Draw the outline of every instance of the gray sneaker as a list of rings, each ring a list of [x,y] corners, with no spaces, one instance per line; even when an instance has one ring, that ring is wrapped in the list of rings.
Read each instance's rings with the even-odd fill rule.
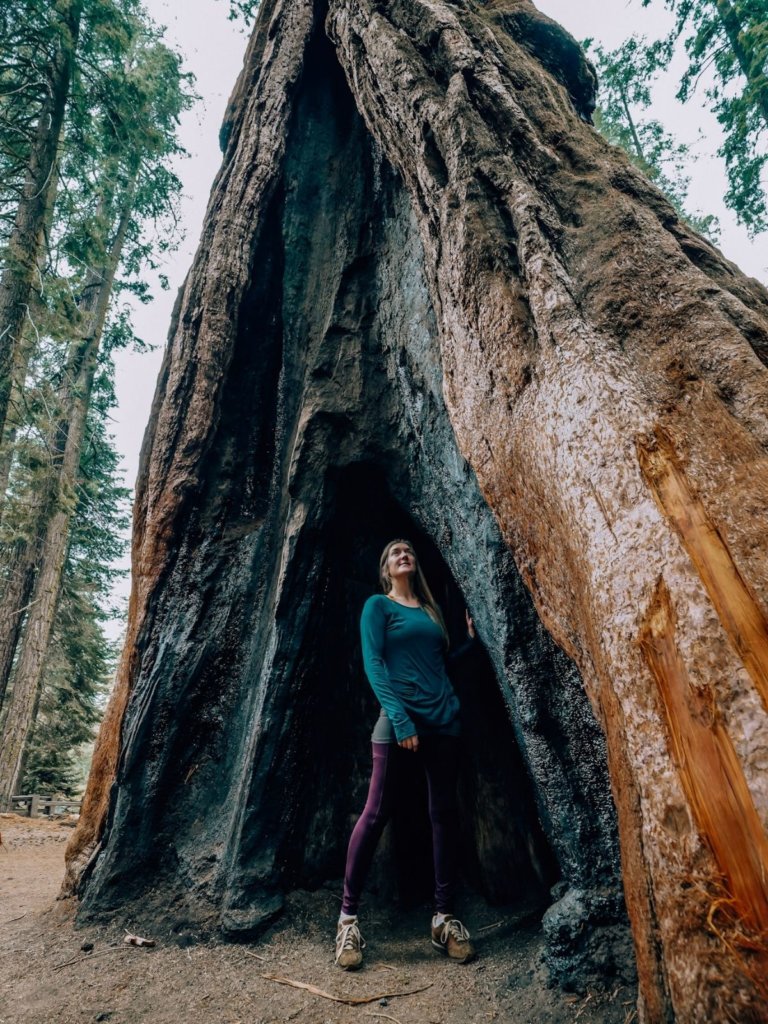
[[[336,951],[335,964],[345,970],[355,969],[359,967],[363,959],[362,950],[366,945],[360,933],[357,916],[341,918],[338,923],[336,938]]]

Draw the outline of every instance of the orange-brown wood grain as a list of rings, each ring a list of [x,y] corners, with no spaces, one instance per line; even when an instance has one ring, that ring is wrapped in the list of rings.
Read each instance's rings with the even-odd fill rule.
[[[690,685],[686,667],[675,641],[676,616],[665,581],[660,577],[639,638],[641,650],[657,684],[663,707],[670,745],[686,796],[699,832],[713,854],[742,925],[748,929],[755,941],[750,943],[768,964],[768,841],[738,758],[718,710],[712,690],[698,690]]]
[[[638,443],[638,452],[641,468],[660,509],[678,534],[698,573],[729,639],[758,690],[764,707],[768,710],[768,619],[741,574],[720,531],[709,515],[690,484],[667,435],[659,430],[653,440]]]

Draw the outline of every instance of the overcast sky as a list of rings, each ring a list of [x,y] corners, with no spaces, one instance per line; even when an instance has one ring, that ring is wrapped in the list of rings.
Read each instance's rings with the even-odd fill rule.
[[[186,239],[164,269],[170,281],[170,290],[164,293],[157,289],[155,302],[136,310],[135,321],[138,335],[158,348],[154,353],[139,356],[125,353],[118,358],[117,377],[118,408],[115,414],[114,430],[118,450],[123,454],[126,483],[133,487],[137,471],[138,455],[151,403],[174,298],[194,256],[211,184],[220,162],[217,135],[228,98],[241,66],[247,38],[242,26],[227,20],[228,0],[144,0],[154,20],[167,27],[167,40],[184,54],[188,70],[195,74],[202,103],[185,115],[180,135],[191,156],[176,167],[184,185],[182,220]],[[718,147],[719,128],[714,118],[700,108],[696,99],[684,107],[673,98],[680,69],[673,65],[667,78],[655,90],[653,115],[663,121],[679,140],[690,145],[698,160],[690,169],[692,180],[689,208],[718,215],[722,228],[720,246],[745,272],[768,281],[768,257],[764,238],[752,245],[721,201],[727,187],[721,162],[713,155]],[[670,22],[661,0],[644,9],[637,0],[537,0],[537,6],[581,40],[590,37],[611,49],[635,32],[656,38]]]

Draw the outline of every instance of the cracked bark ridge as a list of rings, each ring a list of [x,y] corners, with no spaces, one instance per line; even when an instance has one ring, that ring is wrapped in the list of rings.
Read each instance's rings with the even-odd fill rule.
[[[526,2],[272,0],[262,5],[246,65],[227,115],[225,162],[213,190],[203,240],[178,306],[145,447],[137,504],[131,621],[118,690],[100,744],[80,828],[70,850],[70,885],[79,884],[83,914],[126,908],[191,926],[249,935],[280,910],[282,889],[339,874],[350,815],[359,806],[370,705],[356,660],[356,615],[373,582],[364,569],[388,536],[405,533],[422,545],[449,611],[467,600],[489,651],[467,696],[469,740],[499,716],[492,697],[500,692],[533,786],[527,802],[503,730],[485,745],[490,790],[469,794],[467,870],[490,898],[521,898],[503,887],[503,859],[542,892],[560,870],[559,900],[544,916],[552,970],[577,988],[596,972],[626,971],[608,775],[617,809],[623,879],[639,973],[641,1020],[762,1020],[766,1014],[762,855],[725,855],[711,824],[729,801],[712,781],[724,771],[755,835],[768,817],[768,726],[761,679],[766,600],[768,294],[683,225],[665,199],[588,125],[591,73],[572,42]],[[342,722],[348,744],[332,743]]]

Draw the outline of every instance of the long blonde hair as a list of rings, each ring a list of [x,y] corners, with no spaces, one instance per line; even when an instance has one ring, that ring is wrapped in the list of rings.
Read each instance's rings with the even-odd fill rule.
[[[392,581],[387,571],[387,564],[390,551],[397,544],[407,545],[414,559],[415,565],[415,571],[412,581],[412,585],[415,595],[428,614],[442,630],[446,643],[449,644],[449,638],[442,612],[431,591],[419,563],[418,558],[411,542],[403,538],[396,538],[388,543],[385,547],[380,558],[379,569],[379,578],[382,589],[385,594],[389,594],[392,588]]]

